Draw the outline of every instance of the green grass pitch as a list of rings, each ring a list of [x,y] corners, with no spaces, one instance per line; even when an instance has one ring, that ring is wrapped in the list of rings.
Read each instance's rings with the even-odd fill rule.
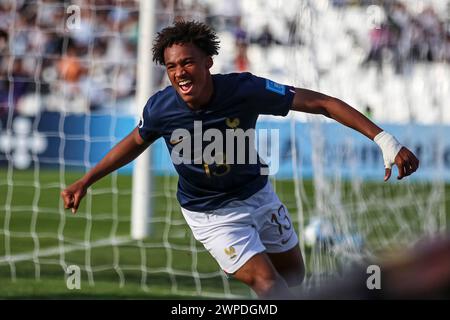
[[[227,293],[238,296],[252,297],[250,291],[243,285],[234,280],[226,281],[215,262],[199,243],[194,240],[188,227],[184,221],[175,198],[176,177],[156,177],[153,194],[154,212],[151,224],[151,236],[141,242],[129,239],[130,230],[131,177],[126,175],[111,175],[96,184],[83,201],[76,216],[63,209],[59,194],[64,183],[69,184],[81,176],[81,172],[62,172],[49,170],[31,171],[8,170],[4,167],[0,172],[0,298],[87,298],[91,299],[122,298],[154,299],[175,298],[220,297]],[[383,212],[370,205],[378,195],[375,190],[387,196],[395,195],[396,199],[406,199],[412,196],[417,202],[399,208],[397,214],[411,222],[412,227],[422,224],[416,208],[421,208],[420,195],[429,196],[430,185],[424,184],[408,184],[407,188],[398,184],[364,183],[358,193],[358,199],[364,198],[369,205],[363,221],[374,221],[374,228],[366,235],[369,241],[375,242],[397,232],[398,224],[383,220]],[[298,230],[297,208],[293,181],[276,181],[275,186],[277,193],[290,210]],[[68,290],[63,265],[79,265],[81,272],[81,290]],[[304,181],[304,194],[301,200],[306,222],[314,210],[314,189],[311,181]],[[355,189],[346,184],[342,190],[343,203],[348,205],[347,210],[358,212]],[[450,198],[450,185],[446,185],[444,199]],[[108,240],[113,236],[117,237],[117,243],[113,244]],[[306,251],[307,265],[312,252]],[[442,219],[448,219],[450,213],[446,211]],[[377,223],[381,221],[384,225],[377,229]],[[12,260],[5,259],[9,255]]]

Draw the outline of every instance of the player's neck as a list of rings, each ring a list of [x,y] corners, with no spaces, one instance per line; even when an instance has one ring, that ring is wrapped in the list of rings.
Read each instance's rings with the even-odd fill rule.
[[[213,96],[214,92],[214,86],[212,76],[209,76],[209,77],[204,88],[202,92],[203,92],[201,96],[195,101],[190,102],[186,103],[188,107],[194,110],[198,110],[206,107],[211,100]]]

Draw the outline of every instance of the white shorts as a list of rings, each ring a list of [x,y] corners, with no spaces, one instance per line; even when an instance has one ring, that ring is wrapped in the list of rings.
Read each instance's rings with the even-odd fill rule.
[[[216,260],[222,269],[229,274],[233,274],[246,262],[259,252],[278,253],[287,251],[298,245],[298,238],[287,209],[281,202],[273,190],[270,181],[265,187],[244,201],[233,201],[223,208],[211,211],[201,212],[195,212],[182,208],[182,212],[196,239],[201,242]]]

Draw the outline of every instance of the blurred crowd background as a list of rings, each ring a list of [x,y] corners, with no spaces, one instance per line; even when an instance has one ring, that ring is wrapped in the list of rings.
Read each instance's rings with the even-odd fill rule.
[[[393,56],[397,72],[403,72],[405,61],[423,61],[427,62],[440,61],[450,62],[450,31],[448,23],[448,19],[441,18],[432,6],[426,6],[419,12],[415,14],[409,11],[407,5],[401,2],[393,2],[384,7],[383,15],[379,25],[370,30],[369,36],[371,45],[370,50],[365,61],[375,61],[380,67],[383,62],[383,57],[388,50]]]
[[[109,112],[135,114],[134,98],[136,83],[139,0],[0,0],[0,115],[12,113],[34,115],[44,110],[71,113]],[[293,11],[297,14],[279,14],[271,20],[258,19],[248,14],[250,4],[269,17],[272,9],[264,1],[160,0],[157,4],[156,29],[160,29],[181,18],[205,21],[217,30],[222,41],[221,53],[215,59],[214,73],[253,71],[265,76],[277,77],[282,73],[287,80],[287,72],[281,63],[286,48],[300,48],[304,46],[303,31],[299,27],[299,14],[302,8],[289,8],[289,4],[277,3],[286,12]],[[360,51],[358,69],[373,68],[380,72],[389,64],[398,75],[406,75],[415,64],[450,63],[450,2],[439,1],[447,5],[436,7],[432,5],[409,6],[416,1],[367,1],[323,0],[318,2],[337,12],[351,8],[361,13],[362,19],[371,20],[368,28],[361,26],[363,38],[354,37],[353,48]],[[70,5],[77,5],[80,9],[80,24],[74,29],[68,28],[67,21],[71,14],[67,11]],[[163,68],[155,67],[155,82],[158,88],[168,85]],[[351,35],[353,29],[344,24],[336,27]],[[364,105],[364,111],[371,116],[372,111],[369,105]]]

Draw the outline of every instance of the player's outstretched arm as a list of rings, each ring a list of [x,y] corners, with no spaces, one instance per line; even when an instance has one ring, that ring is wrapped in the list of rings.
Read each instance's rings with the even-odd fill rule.
[[[100,162],[80,179],[69,186],[61,192],[61,196],[64,202],[65,209],[72,209],[72,213],[76,213],[81,200],[85,195],[89,187],[98,180],[119,168],[129,163],[142,153],[151,143],[143,140],[140,135],[137,128],[110,150]]]
[[[358,111],[339,99],[325,95],[321,93],[306,89],[296,88],[293,104],[291,110],[315,114],[321,114],[333,119],[361,133],[377,143],[382,150],[385,167],[385,175],[384,180],[387,181],[391,175],[391,168],[393,164],[397,165],[399,174],[398,179],[408,176],[417,170],[419,165],[419,161],[415,155],[409,150],[401,145],[393,136],[383,130]]]

